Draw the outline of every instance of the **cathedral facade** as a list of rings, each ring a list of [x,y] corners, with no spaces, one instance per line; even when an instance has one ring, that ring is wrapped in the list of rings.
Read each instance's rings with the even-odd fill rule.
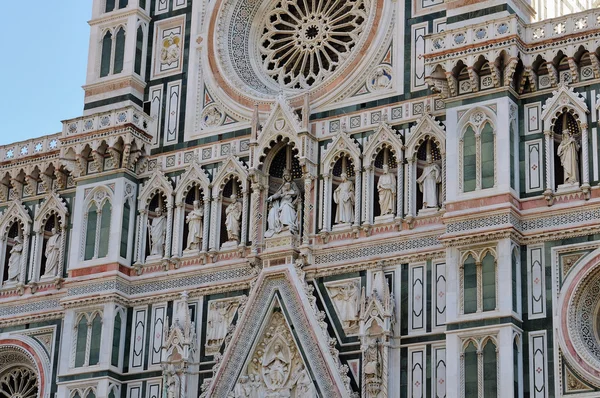
[[[599,158],[600,58],[600,10],[585,2],[500,0],[93,0],[84,110],[79,118],[63,121],[63,132],[0,147],[0,396],[17,398],[241,398],[286,397],[535,398],[600,396],[600,170]]]

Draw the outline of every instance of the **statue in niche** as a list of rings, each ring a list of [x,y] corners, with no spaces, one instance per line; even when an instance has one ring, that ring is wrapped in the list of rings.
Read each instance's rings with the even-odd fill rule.
[[[226,207],[226,213],[226,223],[225,223],[229,241],[239,241],[240,237],[240,224],[242,213],[242,205],[237,200],[237,195],[232,193],[231,197],[232,203]]]
[[[208,315],[206,337],[206,345],[207,351],[218,351],[224,338],[226,337],[227,331],[234,317],[239,304],[237,301],[216,301],[210,303]]]
[[[151,240],[151,245],[150,256],[158,256],[162,257],[164,253],[164,249],[166,237],[166,227],[167,221],[166,216],[162,213],[162,209],[160,207],[155,209],[156,216],[152,219],[152,222],[148,224],[149,233]]]
[[[21,237],[17,236],[15,239],[15,243],[10,252],[10,255],[8,263],[8,275],[7,282],[17,282],[19,277],[21,260],[23,248],[23,242]]]
[[[45,251],[46,260],[45,269],[45,274],[42,276],[54,276],[60,260],[61,234],[57,232],[56,228],[53,228],[51,237],[47,240]]]
[[[187,245],[186,250],[199,250],[203,234],[203,214],[204,210],[199,201],[195,200],[193,203],[193,210],[187,215],[186,220],[188,226],[188,230]]]
[[[382,217],[384,215],[393,214],[395,206],[396,200],[396,179],[394,175],[389,172],[389,167],[386,163],[383,166],[383,174],[379,178],[377,187],[379,196],[379,201],[381,213]]]
[[[342,321],[344,329],[356,329],[358,326],[359,301],[360,287],[356,281],[352,281],[347,283],[339,285],[328,286],[330,296],[334,303],[341,321]]]
[[[287,227],[292,235],[298,232],[296,205],[298,193],[298,189],[296,185],[292,180],[290,173],[286,168],[283,173],[284,182],[274,195],[270,196],[267,201],[270,205],[270,209],[268,215],[268,229],[265,234],[267,238],[279,233]]]
[[[346,173],[342,173],[341,176],[342,181],[334,192],[333,198],[335,203],[337,204],[337,208],[335,220],[336,224],[352,223],[354,220],[354,197],[355,199],[354,185],[352,181],[348,180]]]
[[[430,152],[426,158],[426,164],[421,175],[417,180],[420,189],[423,194],[423,209],[432,208],[438,209],[438,184],[441,183],[441,170],[439,166],[433,162],[433,158]]]
[[[580,146],[575,137],[571,133],[567,125],[567,116],[566,113],[563,117],[562,136],[562,140],[557,150],[557,153],[560,158],[562,166],[564,170],[564,184],[576,184],[579,182],[578,153]]]

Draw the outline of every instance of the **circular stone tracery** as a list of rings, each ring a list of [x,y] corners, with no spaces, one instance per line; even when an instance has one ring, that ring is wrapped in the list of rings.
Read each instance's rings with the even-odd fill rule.
[[[597,251],[582,260],[572,269],[561,287],[561,294],[559,300],[559,343],[564,356],[572,369],[588,382],[596,386],[600,386],[600,338],[598,334],[598,325],[600,317],[600,251]]]
[[[367,15],[363,0],[282,0],[266,16],[262,35],[259,46],[264,72],[283,87],[297,89],[307,89],[320,82],[333,73],[348,56],[357,43],[363,30]]]
[[[257,101],[270,101],[283,93],[290,101],[309,92],[312,101],[343,86],[338,78],[344,73],[359,73],[370,65],[370,52],[379,51],[372,43],[383,38],[375,34],[383,19],[391,20],[394,12],[383,0],[218,0],[215,5],[216,15],[210,21],[208,44],[208,65],[222,89],[231,97],[244,106],[251,106]]]

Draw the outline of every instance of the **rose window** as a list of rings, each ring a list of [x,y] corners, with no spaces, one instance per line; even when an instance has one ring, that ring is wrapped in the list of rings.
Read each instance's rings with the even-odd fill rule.
[[[32,370],[26,367],[15,367],[3,374],[0,378],[0,397],[15,398],[36,398],[38,395],[38,383],[36,373]]]
[[[209,58],[208,65],[215,74],[223,78],[225,91],[244,102],[253,99],[272,100],[282,93],[289,98],[311,91],[312,99],[331,92],[333,88],[339,86],[338,77],[367,67],[365,60],[379,47],[372,42],[382,40],[373,30],[385,18],[387,22],[393,18],[384,0],[368,1],[364,0],[218,0],[217,17],[207,39],[215,46],[209,48],[213,56]]]
[[[262,35],[259,46],[264,71],[282,87],[297,89],[305,89],[319,83],[333,72],[345,60],[356,45],[363,30],[367,15],[364,2],[360,0],[282,0],[266,16]]]

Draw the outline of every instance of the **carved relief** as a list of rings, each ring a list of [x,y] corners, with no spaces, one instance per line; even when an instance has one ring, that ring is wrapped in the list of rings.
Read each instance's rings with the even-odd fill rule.
[[[354,334],[358,333],[359,327],[359,314],[360,292],[360,279],[355,279],[351,280],[346,280],[339,282],[325,283],[329,295],[333,302],[339,319],[346,334]]]
[[[238,298],[233,299],[215,300],[209,302],[207,319],[205,351],[207,355],[213,355],[219,352],[224,339],[227,334],[228,329],[232,322],[240,303]]]
[[[238,380],[234,389],[229,396],[237,398],[256,397],[284,397],[307,398],[316,397],[316,392],[293,337],[282,312],[274,312],[269,323],[252,356]]]

